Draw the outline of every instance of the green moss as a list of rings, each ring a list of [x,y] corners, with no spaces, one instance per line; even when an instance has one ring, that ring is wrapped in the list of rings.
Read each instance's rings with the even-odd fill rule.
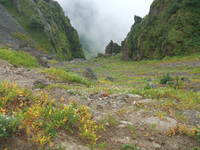
[[[27,53],[21,51],[17,51],[5,49],[0,48],[0,59],[1,59],[5,60],[14,65],[18,66],[22,66],[30,68],[39,67],[39,65],[36,58],[35,58]]]
[[[200,9],[196,6],[200,5],[200,1],[195,1],[185,0],[179,1],[169,0],[163,1],[159,0],[155,0],[152,5],[149,15],[144,18],[140,24],[135,24],[132,28],[126,39],[126,44],[123,49],[126,57],[132,58],[137,60],[140,59],[158,58],[162,58],[166,56],[181,55],[192,53],[200,51],[200,31],[198,27],[200,26],[200,22],[197,20],[200,20]]]

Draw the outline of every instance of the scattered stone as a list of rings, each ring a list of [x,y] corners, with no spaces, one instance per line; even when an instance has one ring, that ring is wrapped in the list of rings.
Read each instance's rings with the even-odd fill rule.
[[[84,76],[89,79],[93,80],[97,80],[98,79],[97,76],[94,71],[90,68],[86,68],[85,73],[84,71]]]
[[[141,100],[136,103],[140,104],[145,104],[152,103],[154,101],[151,99],[143,99],[145,100]]]
[[[200,112],[193,110],[188,110],[186,111],[182,114],[186,116],[188,120],[187,120],[189,124],[197,126],[200,126]]]
[[[144,98],[142,96],[134,94],[128,94],[126,97],[126,102],[132,102],[136,103],[133,101],[137,101],[135,102],[142,100]]]

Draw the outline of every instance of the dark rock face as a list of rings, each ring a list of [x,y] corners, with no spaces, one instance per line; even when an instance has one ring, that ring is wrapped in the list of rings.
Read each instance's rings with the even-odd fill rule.
[[[121,45],[120,47],[117,43],[114,43],[111,39],[111,41],[107,46],[105,50],[105,54],[108,56],[112,56],[117,54],[120,53],[121,49]]]
[[[64,60],[68,59],[79,58],[84,58],[83,50],[82,49],[77,31],[72,27],[69,19],[65,15],[63,10],[59,4],[55,1],[51,0],[9,0],[5,1],[0,1],[0,18],[1,16],[0,25],[0,29],[1,37],[0,45],[8,45],[13,48],[34,50],[33,49],[54,54],[59,58]]]
[[[136,60],[158,58],[162,58],[166,56],[170,56],[188,54],[200,51],[200,21],[199,23],[200,17],[200,0],[155,0],[151,6],[149,14],[143,19],[135,15],[135,23],[132,27],[126,38],[122,43],[122,51],[124,60]]]
[[[12,36],[12,33],[19,32],[25,34],[25,31],[20,25],[15,18],[12,17],[2,5],[0,5],[0,45],[9,45],[7,46],[11,45],[15,48],[17,48],[21,47],[19,46],[24,44],[24,42]]]

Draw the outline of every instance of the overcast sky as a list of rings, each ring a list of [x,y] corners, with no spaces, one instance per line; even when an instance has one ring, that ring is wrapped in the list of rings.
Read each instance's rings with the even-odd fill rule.
[[[72,25],[77,29],[82,40],[89,45],[87,46],[94,50],[103,51],[105,47],[110,40],[113,40],[119,43],[125,38],[131,27],[134,22],[134,15],[137,15],[143,17],[148,14],[150,5],[154,0],[57,0],[63,8],[66,14],[71,20]]]

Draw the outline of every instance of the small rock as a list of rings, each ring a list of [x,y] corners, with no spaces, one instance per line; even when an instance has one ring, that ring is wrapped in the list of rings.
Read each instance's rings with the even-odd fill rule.
[[[130,122],[126,121],[120,121],[120,123],[118,127],[119,128],[125,128],[129,125],[134,125]]]
[[[120,121],[120,124],[128,125],[132,125],[132,123],[127,121]]]
[[[153,137],[149,137],[149,141],[154,141],[155,139]]]
[[[159,149],[161,148],[161,145],[157,143],[153,142],[152,145],[154,148]]]
[[[126,144],[130,142],[130,137],[125,137],[121,138],[114,139],[112,140],[118,143],[121,143]]]
[[[127,98],[138,99],[139,100],[143,98],[142,96],[134,94],[127,94]]]

